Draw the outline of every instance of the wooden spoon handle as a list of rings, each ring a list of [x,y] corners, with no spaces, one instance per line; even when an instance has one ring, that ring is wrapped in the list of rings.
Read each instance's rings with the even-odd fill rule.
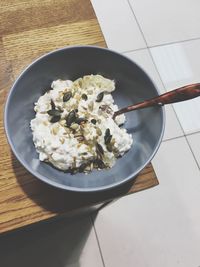
[[[174,103],[183,101],[195,98],[196,97],[200,96],[200,83],[196,83],[196,84],[187,85],[171,91],[163,94],[157,97],[147,100],[144,101],[121,109],[115,112],[114,114],[114,118],[118,115],[135,110],[149,107],[156,106],[162,106],[166,104]]]

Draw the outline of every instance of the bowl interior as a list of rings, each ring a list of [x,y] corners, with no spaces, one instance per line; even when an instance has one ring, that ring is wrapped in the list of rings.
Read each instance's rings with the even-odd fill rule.
[[[53,80],[60,79],[67,79],[74,80],[84,75],[91,74],[100,74],[108,78],[116,80],[116,91],[113,93],[115,101],[120,108],[158,95],[157,91],[154,85],[147,75],[134,63],[125,57],[109,50],[92,47],[71,47],[52,52],[36,61],[25,70],[15,83],[7,100],[5,112],[5,126],[8,139],[15,154],[22,164],[33,174],[44,181],[61,188],[82,191],[91,191],[105,189],[119,184],[135,176],[149,161],[157,148],[161,140],[163,132],[163,112],[162,108],[150,108],[127,113],[126,116],[127,120],[124,126],[133,137],[134,142],[132,147],[122,158],[118,159],[116,164],[111,170],[94,171],[88,175],[82,174],[71,175],[55,169],[47,164],[39,161],[37,153],[33,144],[31,131],[29,125],[35,114],[33,109],[33,105],[41,95],[45,92],[45,88],[48,88]]]

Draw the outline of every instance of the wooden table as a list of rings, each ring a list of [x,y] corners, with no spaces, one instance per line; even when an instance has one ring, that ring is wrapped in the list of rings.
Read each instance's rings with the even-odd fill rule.
[[[152,187],[158,184],[157,179],[151,164],[133,181],[115,189],[101,193],[89,194],[81,194],[62,191],[49,186],[38,180],[27,172],[16,159],[12,153],[6,140],[3,125],[3,108],[7,94],[13,82],[22,69],[34,59],[47,52],[68,45],[83,44],[106,46],[104,39],[93,9],[89,0],[80,1],[78,0],[60,0],[56,1],[52,0],[15,0],[1,0],[0,21],[0,233],[6,232],[14,229],[61,215],[65,215],[69,216],[80,211],[90,210],[93,208],[98,208],[112,200],[128,194]]]

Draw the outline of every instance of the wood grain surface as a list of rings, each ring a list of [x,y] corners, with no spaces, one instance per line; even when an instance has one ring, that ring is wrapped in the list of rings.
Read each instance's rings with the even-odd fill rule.
[[[158,184],[156,176],[150,163],[135,180],[117,188],[103,193],[85,194],[66,192],[51,187],[38,180],[26,171],[15,158],[10,149],[5,136],[3,124],[3,110],[7,94],[13,82],[20,72],[24,68],[34,59],[41,55],[54,49],[68,45],[83,44],[106,46],[104,39],[97,20],[89,0],[85,0],[81,1],[77,0],[31,0],[2,0],[0,12],[0,233],[6,232],[24,226],[60,215],[69,213],[82,208],[118,198],[125,195],[149,188]]]

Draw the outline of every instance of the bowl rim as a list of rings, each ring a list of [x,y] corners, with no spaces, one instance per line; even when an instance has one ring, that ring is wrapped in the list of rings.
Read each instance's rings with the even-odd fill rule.
[[[22,165],[28,171],[35,177],[47,184],[55,187],[61,189],[69,191],[76,192],[88,193],[104,191],[112,189],[120,186],[131,180],[135,179],[140,172],[149,164],[155,155],[159,148],[162,141],[165,129],[166,119],[166,115],[165,110],[163,106],[160,107],[162,119],[162,127],[160,137],[151,155],[147,161],[139,168],[133,173],[121,181],[116,182],[109,185],[97,187],[98,188],[92,187],[81,188],[79,187],[73,187],[61,184],[55,181],[50,180],[48,177],[44,176],[37,172],[33,170],[29,166],[18,154],[11,139],[9,132],[7,120],[8,114],[8,109],[9,103],[16,85],[25,73],[34,65],[44,58],[48,56],[59,52],[65,50],[84,48],[96,49],[112,53],[125,58],[132,63],[134,63],[149,79],[153,85],[157,94],[159,95],[159,91],[157,86],[154,82],[149,76],[144,69],[131,59],[125,55],[108,48],[106,48],[90,45],[72,45],[53,50],[44,54],[33,61],[24,68],[15,80],[9,92],[8,93],[4,108],[4,114],[3,118],[4,122],[4,127],[7,139],[12,151],[17,159]]]

